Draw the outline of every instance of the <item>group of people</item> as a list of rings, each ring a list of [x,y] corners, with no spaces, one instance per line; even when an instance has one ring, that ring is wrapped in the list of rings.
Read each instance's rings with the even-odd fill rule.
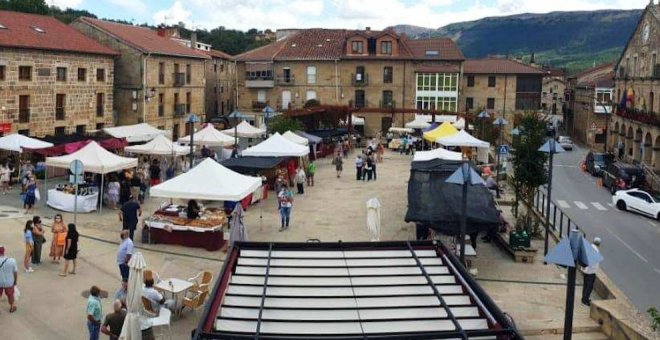
[[[67,276],[67,274],[75,274],[78,248],[78,234],[75,224],[71,223],[67,225],[63,222],[63,218],[61,214],[56,214],[51,227],[51,239],[49,255],[53,264],[59,264],[63,257],[65,261],[60,276]],[[25,246],[25,253],[23,261],[24,269],[26,273],[30,273],[34,271],[33,266],[37,266],[41,264],[41,259],[43,246],[47,241],[45,229],[39,216],[34,216],[31,220],[27,221],[24,228],[23,235]],[[72,261],[72,271],[68,271],[69,265]]]

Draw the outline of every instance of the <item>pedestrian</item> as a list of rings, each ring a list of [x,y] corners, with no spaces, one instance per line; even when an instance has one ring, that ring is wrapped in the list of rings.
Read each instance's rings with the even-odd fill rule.
[[[379,142],[376,148],[376,153],[377,157],[376,159],[377,163],[381,163],[383,162],[384,146],[380,143]]]
[[[31,221],[27,221],[24,230],[24,234],[25,252],[24,259],[23,263],[25,272],[28,273],[34,272],[31,266],[30,266],[32,254],[34,250],[34,240],[32,230],[33,232],[33,222]]]
[[[14,297],[17,281],[17,268],[16,259],[5,256],[5,247],[0,244],[0,298],[2,297],[3,293],[7,295],[7,297],[10,307],[10,313],[16,312],[15,297]]]
[[[136,197],[130,196],[129,201],[123,204],[119,212],[119,220],[123,222],[122,230],[128,230],[130,239],[133,240],[135,230],[142,213],[141,207],[139,203],[137,202]]]
[[[6,195],[8,191],[11,174],[10,170],[6,163],[3,163],[0,167],[0,188],[2,191],[4,195]]]
[[[307,185],[310,186],[314,186],[314,175],[317,169],[316,165],[313,160],[310,160],[307,170]]]
[[[70,260],[72,262],[73,266],[69,274],[75,274],[76,268],[76,262],[78,250],[78,243],[79,235],[76,229],[75,224],[69,222],[67,229],[66,243],[65,247],[64,258],[65,260],[63,270],[59,275],[63,277],[67,276],[67,272]]]
[[[107,202],[110,208],[114,210],[117,210],[117,205],[120,199],[120,192],[121,186],[115,174],[112,174],[107,177],[109,177],[109,181],[107,185]]]
[[[34,243],[34,249],[32,253],[32,264],[36,265],[40,265],[41,261],[42,245],[46,242],[45,233],[41,220],[39,216],[34,216],[32,220],[33,224],[33,229],[32,231]]]
[[[153,159],[151,166],[149,168],[150,186],[154,186],[160,184],[161,180],[161,169],[159,163],[157,159]]]
[[[33,211],[34,205],[36,202],[37,189],[38,191],[36,180],[34,176],[30,172],[27,176],[25,184],[25,188],[24,207],[26,215],[31,214]]]
[[[373,169],[374,165],[373,158],[369,155],[368,155],[366,160],[365,171],[364,170],[365,175],[363,176],[363,180],[371,181],[373,173]]]
[[[50,251],[49,255],[52,259],[52,263],[60,263],[60,258],[63,256],[66,243],[66,236],[67,230],[66,226],[63,221],[63,218],[61,214],[57,214],[54,216],[54,220],[51,226],[52,237]]]
[[[128,280],[129,274],[129,268],[128,263],[133,253],[134,245],[132,241],[129,237],[129,231],[125,229],[120,232],[120,243],[118,247],[117,256],[116,260],[117,262],[122,280]]]
[[[116,291],[114,295],[114,299],[120,301],[122,305],[122,308],[127,308],[126,302],[127,296],[127,289],[128,285],[127,280],[122,279],[120,288]]]
[[[408,140],[406,136],[404,136],[400,139],[401,141],[400,154],[403,155],[403,153],[407,151],[407,146]]]
[[[343,170],[343,160],[340,153],[338,152],[333,160],[333,164],[335,165],[337,178],[340,178],[341,174]]]
[[[134,173],[130,181],[130,195],[134,197],[139,201],[140,199],[142,183],[141,176],[138,172]]]
[[[590,306],[591,302],[590,296],[593,290],[597,271],[599,267],[599,263],[597,261],[595,264],[582,268],[583,274],[583,288],[581,301],[585,306]],[[598,253],[600,253],[599,246],[600,248],[601,240],[599,237],[595,237],[593,241],[592,248]]]
[[[359,153],[356,157],[355,161],[356,173],[356,180],[361,180],[363,176],[362,171],[364,165],[364,161],[361,154],[360,156]]]
[[[292,210],[293,196],[291,192],[285,184],[278,195],[279,206],[280,204],[279,210],[281,218],[281,229],[278,231],[282,231],[288,229],[290,220],[291,210]]]
[[[296,183],[297,187],[297,193],[300,194],[304,194],[304,186],[307,179],[304,171],[302,166],[300,166],[297,171],[295,178]]]
[[[126,315],[126,310],[123,309],[121,301],[115,300],[113,303],[113,312],[108,314],[107,314],[101,327],[101,333],[108,335],[110,340],[118,340],[121,333]]]
[[[297,171],[296,161],[294,159],[290,159],[287,164],[288,184],[292,188],[295,183],[295,178]]]
[[[377,166],[377,157],[374,157],[374,154],[370,155],[370,157],[372,161],[372,171],[374,182],[377,178],[377,170],[376,172]]]
[[[100,289],[96,286],[92,286],[90,289],[86,307],[87,327],[89,332],[89,340],[99,340],[102,316],[102,306],[99,295],[100,295]]]

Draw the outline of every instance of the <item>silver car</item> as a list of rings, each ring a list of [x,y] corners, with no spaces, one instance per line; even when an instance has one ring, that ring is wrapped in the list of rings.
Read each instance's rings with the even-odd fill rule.
[[[557,140],[558,142],[564,150],[573,150],[573,143],[570,137],[566,136],[559,136]]]

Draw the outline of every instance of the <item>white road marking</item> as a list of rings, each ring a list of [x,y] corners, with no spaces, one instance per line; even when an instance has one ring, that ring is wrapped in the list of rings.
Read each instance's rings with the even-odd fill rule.
[[[602,211],[607,211],[607,210],[604,206],[597,202],[591,202],[591,203],[597,210]]]
[[[659,275],[660,273],[660,269],[654,268],[654,271],[658,273]]]
[[[647,221],[650,225],[654,227],[657,226],[655,222],[648,220]]]
[[[607,203],[608,206],[613,207],[614,207],[614,204],[612,203]]]
[[[557,202],[560,207],[561,208],[566,209],[570,208],[570,206],[567,201],[561,200],[557,200]]]
[[[628,244],[623,240],[616,234],[609,229],[609,228],[604,226],[604,228],[618,240],[627,248],[634,254],[643,261],[643,262],[648,263],[648,260],[646,259],[640,254],[636,251]]]
[[[588,208],[588,206],[582,202],[580,201],[576,201],[572,202],[580,209],[583,210],[587,210]]]

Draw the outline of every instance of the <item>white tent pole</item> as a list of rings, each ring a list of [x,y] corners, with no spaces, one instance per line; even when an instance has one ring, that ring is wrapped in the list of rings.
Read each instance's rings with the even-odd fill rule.
[[[48,193],[48,189],[47,182],[48,170],[47,172],[48,167],[49,166],[45,165],[44,184],[44,194],[42,198],[43,200],[44,206],[47,206]],[[45,200],[44,198],[45,196]]]
[[[99,213],[100,214],[102,213],[103,197],[104,199],[103,195],[104,189],[103,191],[104,183],[104,174],[101,174],[101,185],[99,194],[100,196]]]

